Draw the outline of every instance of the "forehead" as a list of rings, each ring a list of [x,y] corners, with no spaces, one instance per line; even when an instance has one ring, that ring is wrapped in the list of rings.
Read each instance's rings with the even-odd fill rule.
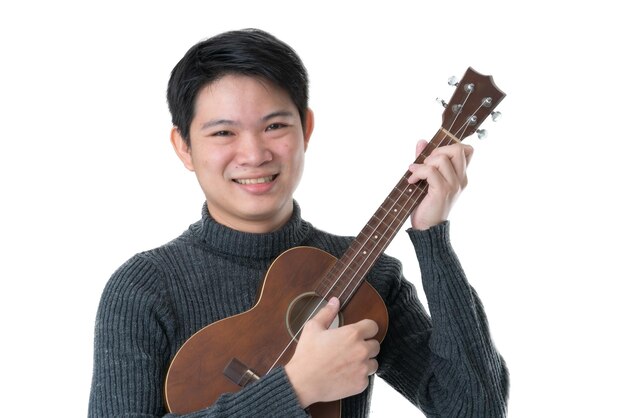
[[[228,74],[202,87],[198,93],[195,104],[196,111],[221,111],[234,108],[249,108],[254,109],[269,106],[280,106],[282,107],[293,106],[295,109],[295,105],[286,91],[268,80],[258,77],[254,77],[242,75]]]

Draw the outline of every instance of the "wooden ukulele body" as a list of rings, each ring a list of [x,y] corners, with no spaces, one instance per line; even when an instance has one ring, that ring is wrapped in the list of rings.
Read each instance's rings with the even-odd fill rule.
[[[324,302],[322,297],[339,296],[319,294],[318,283],[337,261],[335,257],[321,250],[310,247],[296,247],[281,254],[272,264],[266,275],[256,305],[246,312],[215,322],[203,328],[186,341],[174,358],[168,371],[165,384],[166,405],[170,412],[181,414],[199,410],[211,405],[224,393],[234,392],[268,373],[275,367],[285,365],[291,358],[295,350],[297,337],[303,324]],[[350,324],[368,318],[378,322],[379,332],[375,338],[382,342],[387,330],[388,320],[386,308],[381,296],[365,281],[354,293],[349,303],[344,306],[339,316],[340,325]],[[340,401],[311,405],[310,410],[313,417],[340,417]]]

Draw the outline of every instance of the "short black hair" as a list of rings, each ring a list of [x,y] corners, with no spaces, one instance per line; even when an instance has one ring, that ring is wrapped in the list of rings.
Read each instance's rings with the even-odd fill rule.
[[[287,44],[267,32],[257,29],[245,29],[241,30],[225,32],[200,42],[192,46],[172,70],[167,90],[167,99],[173,125],[177,127],[186,144],[190,146],[190,126],[195,114],[195,106],[197,95],[202,88],[226,75],[233,74],[262,78],[285,90],[288,94],[298,110],[304,130],[306,123],[306,115],[308,107],[308,76],[305,66],[295,51]]]

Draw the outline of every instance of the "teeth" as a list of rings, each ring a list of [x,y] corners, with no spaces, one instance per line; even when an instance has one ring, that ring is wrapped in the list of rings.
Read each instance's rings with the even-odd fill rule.
[[[271,182],[274,178],[274,176],[267,176],[265,177],[249,179],[235,179],[235,181],[239,184],[246,185],[253,184],[257,184]]]

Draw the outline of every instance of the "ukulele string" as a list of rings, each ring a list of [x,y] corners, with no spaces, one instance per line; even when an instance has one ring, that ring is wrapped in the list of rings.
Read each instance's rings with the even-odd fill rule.
[[[362,244],[360,249],[355,253],[355,257],[349,262],[341,273],[337,275],[338,279],[331,285],[326,293],[313,309],[306,319],[302,324],[298,330],[291,338],[287,345],[278,356],[274,362],[270,367],[266,373],[270,373],[280,360],[285,353],[291,346],[296,340],[296,336],[300,334],[303,330],[304,326],[315,314],[325,301],[330,295],[333,289],[337,284],[340,277],[344,274],[347,269],[347,265],[353,262],[356,256],[361,253],[363,246],[366,244]],[[349,280],[347,287],[346,285],[339,296],[340,299],[343,293],[344,293],[355,278],[356,274]],[[404,203],[403,207],[412,200],[407,198],[407,202]],[[418,188],[422,194],[425,190],[418,187]],[[408,183],[403,192],[407,190],[406,187],[412,186]],[[436,145],[436,147],[441,146],[439,145],[443,142],[443,138],[440,143]],[[308,312],[308,309],[303,309],[302,312]],[[380,226],[382,222],[374,229],[375,230]],[[387,229],[389,229],[390,225],[387,225]],[[371,234],[370,236],[367,240],[371,239]],[[398,215],[396,214],[396,220]],[[374,263],[372,262],[370,266]],[[419,198],[419,195],[416,197]]]
[[[455,139],[461,136],[458,134],[464,135],[468,128],[470,127],[472,118],[475,117],[478,112],[485,104],[481,102],[480,106],[477,107],[466,120],[453,135]],[[465,105],[473,90],[468,92],[462,105],[461,106],[461,110]],[[456,122],[456,120],[462,112],[458,111],[454,119],[451,123],[451,128]]]
[[[480,108],[479,106],[466,121],[463,125],[461,125],[455,133],[449,135],[444,130],[444,134],[439,142],[435,145],[435,149],[440,147],[446,140],[453,140],[445,145],[449,145],[458,141],[459,133],[463,132],[463,135],[469,126],[469,122],[472,116],[476,115],[476,114]],[[367,256],[363,263],[369,262],[365,270],[368,271],[378,258],[382,251],[378,241],[374,247],[372,252]],[[401,210],[396,212],[396,216],[387,226],[387,230],[381,236],[387,236],[386,232],[394,225],[405,208],[407,203],[412,203],[413,199],[409,198],[402,206]],[[360,275],[362,264],[339,295],[339,299],[350,286],[353,280],[359,275]],[[419,183],[414,183],[420,192],[414,199],[419,199],[425,193],[427,193],[427,184],[425,188],[420,188]],[[404,190],[402,190],[399,196],[394,203],[395,205],[408,189],[410,193],[414,193],[408,188],[412,185],[407,183]],[[365,244],[362,244],[359,250],[349,263],[345,264],[348,265],[355,261],[356,256],[362,251]],[[331,291],[340,279],[338,278],[327,293],[324,298],[328,297]],[[346,299],[349,300],[358,288],[359,287],[353,287],[353,289]],[[382,222],[382,219],[381,221],[366,241],[367,243],[371,238],[373,233],[375,232]],[[382,248],[386,248],[387,244],[392,238],[390,235],[387,239]],[[450,125],[450,131],[456,120],[460,113],[460,111]],[[468,92],[464,102],[465,105],[471,93],[471,92]],[[403,215],[399,222],[403,223],[405,219]],[[347,270],[347,266],[342,273],[337,277],[340,277]],[[375,257],[371,257],[373,253]]]
[[[387,234],[390,229],[396,229],[397,224],[405,221],[408,214],[407,205],[411,206],[414,201],[419,199],[427,193],[427,185],[423,187],[418,183],[411,184],[407,182],[405,188],[401,192],[399,197],[395,201],[391,208],[397,204],[405,193],[416,194],[407,199],[395,213],[395,216],[388,223],[384,223],[384,218],[379,220],[378,226],[374,228],[372,232],[366,241],[367,243],[382,224],[387,228],[381,233],[376,234],[386,238],[383,240],[378,240],[374,246],[372,251],[367,254],[362,264],[360,264],[358,269],[353,273],[351,278],[338,297],[341,298],[346,291],[351,287],[353,281],[359,276],[361,276],[361,271],[368,271],[376,261],[393,237]],[[352,291],[347,295],[346,300],[350,299],[359,287],[357,286],[352,286]],[[447,135],[444,134],[442,140],[434,148],[438,148],[443,142]],[[363,253],[364,243],[356,255]],[[418,191],[412,191],[410,186],[415,186]],[[339,280],[338,278],[333,286],[334,287]],[[392,210],[390,209],[387,214]]]
[[[374,233],[382,225],[382,220],[378,219],[380,222],[377,227],[374,227],[372,232],[352,258],[345,266],[343,271],[337,275],[335,282],[330,286],[325,294],[312,310],[306,309],[301,310],[302,313],[311,312],[296,332],[268,370],[266,374],[272,371],[285,353],[296,340],[296,336],[301,333],[305,325],[319,310],[350,265],[363,250],[365,243],[369,241]],[[366,272],[375,262],[382,251],[381,248],[385,248],[386,244],[390,242],[391,237],[384,242],[382,241],[377,241],[372,252],[368,254],[363,263],[369,263],[366,269]],[[465,132],[470,123],[466,122],[453,134],[444,133],[440,141],[435,145],[435,149],[441,146],[446,139],[455,141],[461,131]],[[420,191],[415,197],[417,200],[427,192],[427,188],[422,188],[416,183],[414,184],[406,183],[404,190],[402,190],[399,196],[394,203],[397,203],[399,200],[410,187],[415,186]],[[396,213],[395,218],[386,227],[385,234],[393,224],[394,225],[400,215],[407,205],[415,199],[408,198],[402,206],[401,210]],[[340,299],[356,278],[361,269],[364,264],[361,264],[359,268],[352,276],[338,297]],[[450,125],[453,126],[460,113],[459,111]],[[349,295],[348,299],[353,295],[357,288],[356,286]],[[465,98],[464,104],[466,103],[470,93]],[[383,242],[384,246],[380,247],[380,242]],[[310,301],[306,308],[311,307]],[[472,114],[475,115],[479,108]],[[372,258],[371,254],[377,254]],[[408,193],[416,193],[412,191]]]
[[[373,248],[374,251],[370,252],[353,276],[348,282],[339,296],[341,298],[343,294],[350,286],[353,280],[357,277],[361,275],[362,267],[367,263],[365,271],[369,270],[376,261],[384,249],[393,237],[387,234],[388,230],[393,227],[394,229],[398,220],[402,223],[406,220],[405,215],[401,215],[406,209],[406,204],[412,204],[413,201],[419,199],[427,193],[427,185],[422,188],[419,183],[414,183],[415,186],[420,192],[412,198],[409,198],[396,213],[395,217],[386,225],[387,229],[380,235],[387,237],[385,242],[379,240]],[[434,148],[439,148],[446,138],[449,142],[445,145],[449,145],[457,142],[456,137],[459,131],[453,135],[444,133],[441,141]],[[410,190],[411,183],[405,189],[401,191],[400,197],[394,203],[398,202],[405,192],[416,193]],[[358,286],[353,288],[349,295],[345,298],[349,300],[358,288]],[[333,286],[334,287],[339,280],[338,278]],[[379,226],[383,223],[381,219]],[[362,244],[361,251],[365,244]],[[378,229],[374,227],[374,232]],[[382,248],[380,245],[381,242],[383,243]],[[331,293],[328,291],[327,296]],[[354,258],[350,261],[354,262]],[[371,234],[369,239],[371,239]]]
[[[319,302],[308,302],[296,317],[294,323],[306,323],[322,305],[323,301],[327,299],[331,292],[336,286],[340,279],[344,274],[350,264],[354,262],[356,258],[363,249],[364,243],[359,250],[355,252],[353,258],[346,263],[346,269],[337,275],[337,279],[329,288],[329,289]],[[455,112],[455,117],[450,124],[449,130],[444,130],[444,135],[434,148],[440,147],[446,139],[449,132],[455,124],[461,112]],[[456,132],[452,133],[452,141],[448,145],[455,142],[461,142],[457,139],[462,130],[464,134],[469,124],[469,117],[466,121]],[[358,269],[338,297],[340,298],[350,286],[355,277],[360,271]],[[472,91],[468,91],[462,104],[461,109],[465,106],[469,97],[472,93]],[[307,312],[311,312],[306,320],[299,322],[302,316],[307,314]],[[403,196],[409,186],[405,186],[405,189],[401,191],[398,200]],[[348,296],[348,300],[356,290],[356,286]],[[384,244],[383,248],[385,248],[387,244],[391,239],[390,237]],[[380,255],[381,251],[378,251],[375,256],[375,260]],[[380,225],[379,223],[377,227],[372,227],[375,232]],[[371,239],[371,235],[366,239],[366,243]],[[311,310],[311,306],[316,303],[318,304]],[[480,107],[472,114],[473,117],[480,108]],[[420,188],[419,183],[415,183],[416,187]],[[423,194],[426,190],[424,189],[419,190]],[[295,335],[301,332],[302,328],[301,327]],[[418,200],[422,195],[414,197]],[[410,175],[410,173],[405,173],[405,176]],[[414,193],[414,192],[409,189],[409,193]],[[392,206],[398,203],[395,201]],[[391,223],[393,226],[395,219]],[[410,203],[411,198],[407,199]],[[400,190],[396,187],[393,187],[397,190]],[[400,221],[404,223],[404,219]],[[398,216],[402,213],[400,212],[397,216]],[[367,267],[369,269],[371,265]]]
[[[381,248],[385,249],[387,245],[393,237],[389,237],[384,241],[377,241],[373,248],[374,251],[368,254],[363,263],[353,274],[344,288],[338,296],[340,299],[356,278],[360,273],[364,264],[369,262],[365,271],[367,271],[374,263],[382,252]],[[343,271],[337,275],[337,278],[323,297],[323,300],[327,299],[330,294],[350,266],[362,252],[365,245],[369,242],[384,220],[385,216],[383,216],[378,225],[373,227],[373,231],[361,246],[359,250],[355,251],[355,255],[346,263]],[[385,236],[389,229],[396,224],[398,218],[402,215],[401,223],[405,222],[405,216],[401,213],[406,209],[406,205],[420,198],[427,192],[427,187],[421,188],[419,182],[414,184],[418,189],[420,193],[413,198],[409,198],[396,213],[395,218],[388,224],[386,230],[380,235]],[[449,141],[446,146],[458,141],[458,137],[461,130],[464,133],[469,126],[469,117],[464,124],[453,134],[448,134],[446,130],[437,144],[435,140],[433,140],[434,148],[438,148],[447,140]],[[408,189],[410,193],[416,193],[410,190],[411,184],[405,182],[405,187],[390,207],[392,208],[402,197]],[[449,129],[451,130],[455,123],[460,113],[460,111],[451,123]],[[346,299],[350,299],[358,287],[354,287]],[[316,312],[324,301],[320,301],[312,312]],[[464,106],[472,92],[468,92],[463,103]],[[472,114],[473,117],[480,108],[479,106]],[[410,173],[405,173],[405,176],[410,175]],[[312,313],[307,320],[311,319]],[[379,244],[383,243],[382,247]]]
[[[355,251],[355,255],[346,261],[346,266],[343,271],[338,274],[335,282],[331,284],[326,292],[319,301],[309,301],[300,311],[295,317],[293,322],[297,324],[300,323],[304,325],[294,335],[298,335],[302,330],[305,323],[312,318],[325,301],[328,299],[333,290],[338,287],[337,285],[341,278],[347,271],[349,265],[353,263],[363,250],[364,243],[359,250]],[[400,209],[400,213],[396,213],[396,218],[391,221],[386,230],[379,234],[384,237],[389,229],[394,224],[405,208],[406,204],[412,201],[410,196]],[[361,270],[357,270],[338,296],[340,299],[350,286],[360,271]],[[400,190],[396,185],[394,189],[400,191],[400,197],[390,206],[395,206],[407,190]],[[376,219],[380,221],[378,225],[374,227],[370,225],[374,231],[378,231],[378,229],[382,223],[382,219]],[[422,194],[426,192],[426,189],[421,187],[419,184],[413,184],[419,189]],[[389,238],[385,241],[380,239],[378,243],[383,242],[383,249],[390,240]],[[409,173],[405,173],[403,179],[408,180]],[[353,293],[358,287],[357,285],[350,294],[347,299],[351,297]],[[300,322],[303,316],[308,314],[308,316],[304,321]],[[372,253],[370,253],[370,257],[366,258],[363,263],[368,262]],[[409,187],[408,193],[415,193]],[[414,199],[419,199],[421,195],[416,195]],[[365,241],[371,240],[371,234]],[[401,218],[400,222],[405,222]],[[374,260],[379,257],[375,256]]]
[[[467,102],[471,94],[471,89],[466,95],[464,100],[462,104],[457,106],[460,106],[458,112],[454,112],[454,106],[456,105],[453,105],[453,113],[456,115],[450,124],[450,127],[454,126],[458,118],[462,112],[461,111]],[[458,131],[454,133],[454,137],[458,139],[458,135],[459,131],[464,127],[462,126],[467,126],[467,122],[463,124],[462,124]],[[475,111],[474,114],[476,113]]]

